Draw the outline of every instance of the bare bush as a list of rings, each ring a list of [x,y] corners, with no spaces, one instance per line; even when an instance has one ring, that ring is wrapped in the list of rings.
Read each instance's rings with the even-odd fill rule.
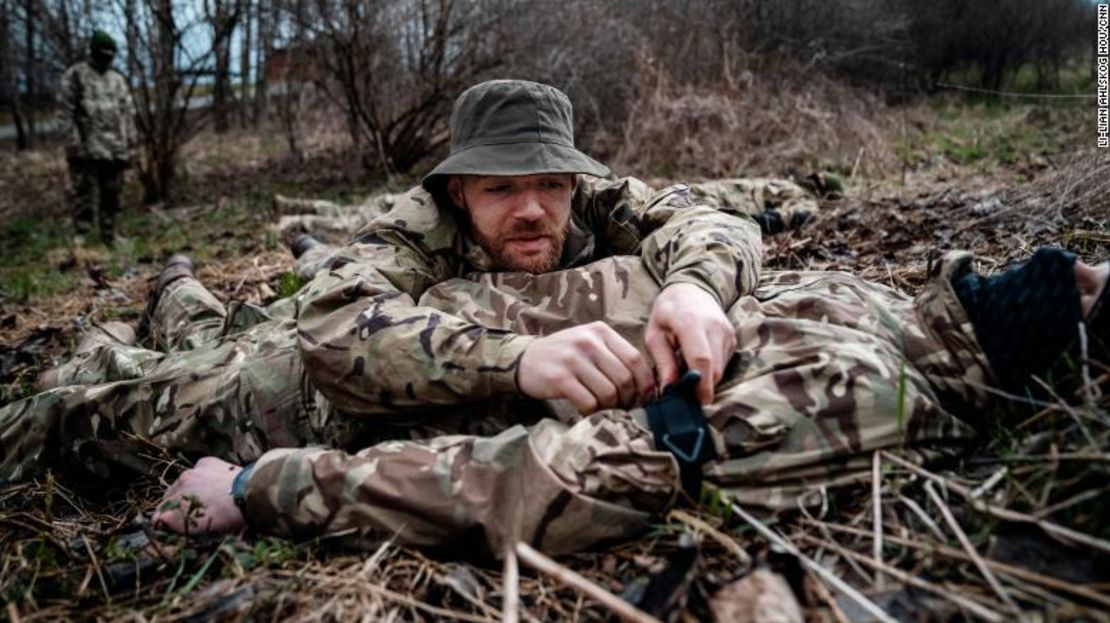
[[[599,139],[619,167],[632,171],[654,171],[666,176],[731,177],[741,175],[766,175],[807,171],[817,167],[835,167],[847,172],[878,173],[887,170],[896,159],[884,136],[890,129],[884,121],[885,106],[880,99],[825,77],[810,74],[791,64],[765,73],[742,72],[724,87],[700,87],[679,83],[649,57],[644,57],[638,81],[638,94],[620,131]]]
[[[352,0],[340,3],[318,0],[308,5],[301,22],[313,44],[314,59],[323,74],[319,83],[345,111],[354,144],[367,169],[379,168],[389,176],[409,171],[420,160],[447,142],[445,119],[454,96],[502,64],[507,56],[501,22],[522,4],[513,0],[492,0],[483,4],[459,0],[431,0],[416,2],[401,0]]]

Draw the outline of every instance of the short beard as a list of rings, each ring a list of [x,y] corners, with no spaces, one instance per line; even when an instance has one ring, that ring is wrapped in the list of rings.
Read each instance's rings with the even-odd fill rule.
[[[496,269],[502,271],[516,271],[540,274],[555,270],[559,266],[568,233],[569,223],[561,229],[547,226],[539,221],[528,221],[500,232],[494,237],[487,237],[472,226],[470,228],[471,234],[478,243],[490,256]],[[544,235],[549,237],[552,243],[550,253],[543,256],[532,256],[525,258],[514,257],[506,248],[504,240],[522,235]]]

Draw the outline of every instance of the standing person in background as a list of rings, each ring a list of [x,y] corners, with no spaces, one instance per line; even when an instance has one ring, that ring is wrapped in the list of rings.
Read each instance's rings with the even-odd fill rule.
[[[101,241],[110,246],[114,243],[116,217],[119,210],[123,171],[130,166],[137,141],[137,132],[134,121],[135,110],[126,79],[111,66],[117,50],[116,42],[105,32],[96,30],[90,40],[89,58],[71,66],[61,78],[59,124],[64,140],[71,181],[70,199],[75,231],[75,244],[82,245],[94,226],[94,216],[98,211]],[[94,190],[99,197],[99,211],[94,203]]]

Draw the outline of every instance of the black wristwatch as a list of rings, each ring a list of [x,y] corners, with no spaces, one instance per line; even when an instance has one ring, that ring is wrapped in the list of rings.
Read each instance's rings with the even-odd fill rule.
[[[233,481],[230,493],[236,506],[242,510],[244,507],[248,481],[256,464],[252,463],[242,468]]]

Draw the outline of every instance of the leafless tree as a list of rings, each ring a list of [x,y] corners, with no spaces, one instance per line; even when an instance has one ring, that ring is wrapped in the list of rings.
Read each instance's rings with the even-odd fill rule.
[[[128,35],[127,60],[134,92],[143,153],[139,166],[139,177],[144,189],[144,201],[149,203],[167,199],[171,193],[179,151],[182,145],[206,124],[207,116],[203,110],[190,108],[201,77],[212,74],[211,66],[217,50],[224,46],[232,34],[234,20],[223,20],[221,29],[212,32],[212,46],[200,51],[193,51],[186,43],[189,34],[209,27],[204,15],[189,12],[188,7],[165,0],[122,0],[122,16]]]
[[[214,120],[214,130],[218,133],[226,132],[229,127],[229,119],[231,88],[230,76],[231,60],[230,48],[231,36],[237,25],[242,4],[234,0],[204,0],[205,11],[212,30],[212,54],[214,66],[212,88],[213,97],[211,109]]]
[[[28,142],[24,116],[21,103],[20,90],[14,69],[16,65],[14,46],[11,45],[13,31],[12,24],[13,3],[9,0],[0,0],[0,97],[8,103],[8,107],[16,132],[16,147],[21,150],[27,148]]]
[[[237,0],[241,26],[240,31],[240,78],[239,83],[240,89],[238,109],[239,123],[241,127],[247,127],[249,119],[247,102],[249,98],[251,83],[251,55],[253,51],[252,42],[252,35],[254,7],[252,0]]]
[[[527,4],[516,0],[492,0],[478,3],[465,0],[312,0],[301,20],[310,41],[313,58],[321,73],[319,84],[345,112],[352,138],[366,168],[384,171],[387,176],[408,171],[421,159],[446,142],[444,119],[454,97],[481,76],[502,65],[508,59],[510,39],[501,27],[506,19]]]

